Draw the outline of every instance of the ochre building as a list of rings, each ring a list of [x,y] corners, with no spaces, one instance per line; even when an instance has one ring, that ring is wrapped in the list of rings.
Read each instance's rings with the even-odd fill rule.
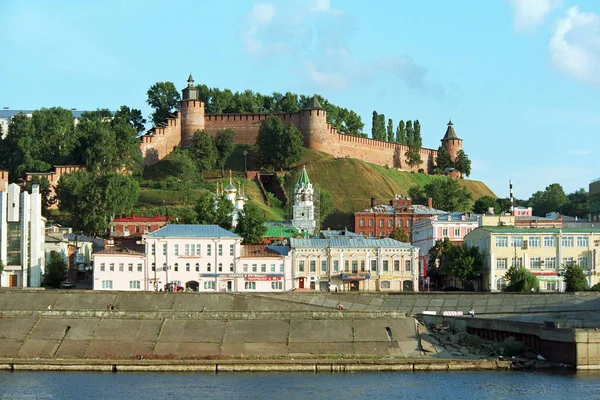
[[[166,122],[154,127],[141,137],[140,148],[146,165],[152,165],[168,155],[174,148],[189,146],[196,130],[204,130],[214,136],[218,130],[229,128],[236,132],[235,140],[236,144],[256,144],[259,130],[263,121],[272,116],[278,117],[286,124],[293,123],[303,134],[304,146],[310,149],[324,152],[339,158],[354,158],[373,163],[408,170],[422,170],[427,173],[433,173],[438,150],[420,148],[421,165],[412,167],[408,165],[405,154],[409,147],[405,145],[338,133],[337,129],[328,124],[326,118],[326,110],[322,108],[316,98],[304,109],[296,113],[258,114],[205,114],[205,102],[199,99],[199,92],[190,74],[187,87],[182,90],[182,99],[179,105],[179,111],[175,112]],[[450,120],[445,135],[441,141],[454,160],[462,147],[462,139],[458,138]]]

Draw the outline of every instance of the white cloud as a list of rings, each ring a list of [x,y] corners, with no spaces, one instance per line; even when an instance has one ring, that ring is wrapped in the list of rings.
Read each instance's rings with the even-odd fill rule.
[[[261,37],[261,32],[272,24],[277,11],[274,5],[262,3],[256,3],[246,17],[246,30],[242,33],[245,53],[255,57],[263,57],[269,53],[281,51],[286,47],[282,42],[265,42]]]
[[[253,7],[248,17],[260,25],[265,25],[271,23],[276,13],[276,9],[273,5],[261,3],[256,3]]]
[[[348,81],[346,77],[342,74],[338,72],[325,73],[318,70],[315,67],[310,61],[306,61],[307,75],[309,80],[319,87],[322,88],[334,90],[340,90],[345,89],[348,85]]]
[[[558,6],[562,2],[559,0],[508,0],[508,2],[514,11],[514,18],[513,23],[517,31],[531,31],[536,29],[541,24],[548,13]]]
[[[564,18],[559,20],[549,44],[551,62],[557,70],[570,77],[581,82],[591,84],[600,84],[600,17],[592,12],[582,12],[576,7],[571,7]]]
[[[593,151],[589,150],[571,150],[570,149],[569,154],[574,155],[588,155],[593,154]]]
[[[342,15],[344,14],[343,10],[331,8],[331,0],[310,0],[310,10],[313,12],[322,12],[330,14],[336,16]]]

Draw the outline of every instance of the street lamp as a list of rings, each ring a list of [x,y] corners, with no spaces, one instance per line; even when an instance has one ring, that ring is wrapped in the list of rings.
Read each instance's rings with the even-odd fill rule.
[[[244,157],[244,168],[245,172],[247,172],[247,168],[246,157],[248,153],[248,151],[246,150],[243,151]]]

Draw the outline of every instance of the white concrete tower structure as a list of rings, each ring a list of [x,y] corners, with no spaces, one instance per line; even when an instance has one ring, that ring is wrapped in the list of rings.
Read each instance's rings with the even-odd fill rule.
[[[307,174],[305,167],[304,165],[302,172],[295,187],[294,194],[293,214],[292,225],[301,231],[312,235],[315,231],[316,225],[314,207],[314,191]]]

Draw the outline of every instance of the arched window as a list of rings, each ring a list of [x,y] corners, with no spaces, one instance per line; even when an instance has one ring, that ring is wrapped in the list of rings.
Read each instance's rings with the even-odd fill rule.
[[[190,272],[190,264],[188,263],[186,263],[186,272]]]

